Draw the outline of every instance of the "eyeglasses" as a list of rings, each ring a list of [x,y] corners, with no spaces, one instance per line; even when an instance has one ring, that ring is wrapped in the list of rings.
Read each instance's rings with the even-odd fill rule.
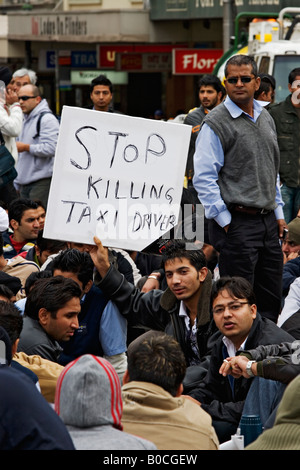
[[[227,307],[230,313],[235,313],[239,311],[242,307],[242,305],[245,305],[250,303],[248,302],[232,302],[234,303],[230,303],[226,306],[221,306],[221,305],[216,307],[212,310],[213,314],[219,315],[217,314],[223,314],[225,311]]]
[[[228,83],[233,84],[237,84],[238,80],[241,80],[242,84],[249,83],[254,79],[257,77],[253,77],[243,76],[241,77],[233,77],[226,79]]]
[[[26,95],[18,97],[18,100],[26,101],[33,98],[35,98],[38,96],[27,96]]]

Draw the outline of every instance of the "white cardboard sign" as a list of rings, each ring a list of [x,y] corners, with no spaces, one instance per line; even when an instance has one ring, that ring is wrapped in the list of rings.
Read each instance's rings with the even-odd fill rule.
[[[93,244],[93,238],[96,234],[105,246],[109,246],[140,251],[161,236],[169,232],[178,222],[184,175],[191,131],[191,127],[187,125],[134,117],[73,107],[64,106],[63,109],[55,158],[44,232],[46,238]]]

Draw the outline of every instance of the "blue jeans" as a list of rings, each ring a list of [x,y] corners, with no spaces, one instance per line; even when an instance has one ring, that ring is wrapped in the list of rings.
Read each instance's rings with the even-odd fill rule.
[[[288,223],[296,217],[298,212],[300,208],[300,187],[292,188],[294,187],[288,187],[284,182],[281,187],[281,193],[284,204],[283,210],[286,223]]]
[[[243,414],[259,415],[263,426],[266,429],[273,426],[277,409],[287,385],[280,382],[259,377],[255,377],[253,380],[247,395],[243,409]]]

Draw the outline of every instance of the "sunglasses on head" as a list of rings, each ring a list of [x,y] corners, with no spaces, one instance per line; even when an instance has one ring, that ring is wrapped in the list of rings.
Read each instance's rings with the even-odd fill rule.
[[[29,99],[35,98],[38,96],[20,96],[19,95],[18,100],[27,101]]]
[[[242,83],[249,83],[256,77],[252,77],[244,76],[242,77],[236,77],[228,78],[227,81],[228,83],[233,84],[237,84],[238,80],[241,80]]]

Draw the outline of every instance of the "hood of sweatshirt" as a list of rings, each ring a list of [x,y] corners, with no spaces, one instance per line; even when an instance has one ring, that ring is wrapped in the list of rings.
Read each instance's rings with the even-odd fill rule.
[[[118,429],[122,430],[121,419],[123,410],[122,406],[121,387],[119,378],[115,370],[109,362],[103,358],[90,355],[83,355],[67,365],[59,376],[57,383],[55,401],[55,410],[66,425],[84,428],[106,425],[111,425]]]

